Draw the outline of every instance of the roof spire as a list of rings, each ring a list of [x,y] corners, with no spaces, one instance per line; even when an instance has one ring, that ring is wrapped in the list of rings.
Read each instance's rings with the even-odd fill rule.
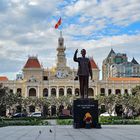
[[[59,48],[60,46],[63,47],[64,47],[64,39],[62,35],[62,31],[60,31],[60,37],[58,39],[59,46],[58,44]]]
[[[134,56],[131,62],[134,64],[140,64],[135,60]]]
[[[111,49],[111,50],[108,55],[107,58],[111,57],[111,56],[116,54],[112,48]]]
[[[60,38],[62,38],[62,31],[60,31]]]

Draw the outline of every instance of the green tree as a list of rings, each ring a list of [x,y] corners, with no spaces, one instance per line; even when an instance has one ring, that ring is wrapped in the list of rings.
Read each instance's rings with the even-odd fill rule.
[[[132,92],[133,95],[140,95],[140,84],[139,86],[137,85],[136,87],[132,88],[131,92]]]
[[[101,105],[105,105],[105,110],[111,115],[115,109],[115,106],[116,102],[115,104],[116,100],[116,95],[112,94],[107,96],[97,95],[96,98],[98,101],[99,107],[101,107]]]
[[[9,110],[9,113],[12,108],[17,102],[17,95],[10,91],[11,90],[7,87],[4,87],[1,83],[0,86],[0,106],[5,107],[6,110]]]
[[[131,93],[132,91],[132,99],[131,104],[133,104],[135,110],[140,116],[140,85],[135,86],[137,87],[132,88]]]

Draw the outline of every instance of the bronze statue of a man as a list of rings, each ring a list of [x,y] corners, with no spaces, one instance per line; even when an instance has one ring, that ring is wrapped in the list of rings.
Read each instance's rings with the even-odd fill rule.
[[[79,78],[80,88],[80,92],[81,98],[86,98],[84,97],[88,98],[88,90],[89,78],[89,74],[91,77],[92,80],[92,71],[90,62],[89,58],[85,57],[86,53],[86,50],[84,49],[81,50],[81,53],[82,57],[78,57],[77,59],[78,48],[75,52],[73,60],[76,62],[78,62],[78,70],[77,74]]]

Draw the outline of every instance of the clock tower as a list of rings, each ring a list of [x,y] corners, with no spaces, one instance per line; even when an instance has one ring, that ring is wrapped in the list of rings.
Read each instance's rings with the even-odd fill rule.
[[[61,69],[61,70],[66,68],[66,62],[65,51],[66,49],[64,45],[64,38],[62,36],[62,31],[60,31],[60,37],[58,39],[58,45],[57,52],[58,50],[57,57],[57,69]]]
[[[69,68],[68,66],[67,68],[66,61],[66,57],[65,53],[66,47],[64,45],[64,39],[62,35],[62,31],[60,31],[60,37],[58,39],[58,46],[57,51],[58,51],[57,55],[57,59],[56,74],[57,78],[64,78],[68,77],[70,69]]]

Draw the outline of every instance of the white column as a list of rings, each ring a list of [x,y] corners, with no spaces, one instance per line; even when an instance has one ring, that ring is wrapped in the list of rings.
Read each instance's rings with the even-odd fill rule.
[[[37,88],[37,96],[39,99],[39,85]]]
[[[73,85],[72,90],[72,94],[74,97],[75,93],[75,90]]]
[[[113,87],[112,92],[112,94],[115,94],[115,89]]]
[[[13,94],[14,92],[14,95],[17,91],[16,90],[16,86],[14,82]]]
[[[98,95],[100,92],[98,92],[98,89],[99,87],[96,83],[94,90],[94,96]]]
[[[64,96],[67,96],[67,89],[65,85],[64,90]]]
[[[121,91],[121,95],[124,95],[124,89],[122,87]]]
[[[105,93],[106,97],[108,94],[108,90],[109,89],[105,88]]]
[[[49,85],[48,90],[48,97],[51,97],[51,87]]]
[[[28,97],[28,93],[29,91],[27,87],[25,87],[25,98]]]
[[[59,89],[57,85],[56,90],[56,96],[58,99],[59,95]]]
[[[131,94],[131,89],[129,87],[128,92],[128,94]]]

